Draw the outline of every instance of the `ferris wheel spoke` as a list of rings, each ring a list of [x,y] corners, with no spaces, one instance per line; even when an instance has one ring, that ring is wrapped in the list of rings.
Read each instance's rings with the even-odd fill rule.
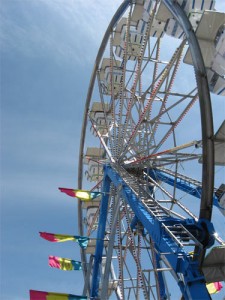
[[[157,40],[153,48],[151,55],[150,54],[150,53],[149,54],[149,57],[153,58],[152,57],[155,50],[156,49],[155,59],[156,61],[154,65],[154,69],[152,77],[152,81],[153,83],[152,87],[151,92],[154,90],[155,86],[154,84],[156,83],[156,79],[158,71],[158,64],[160,63],[158,63],[160,55],[160,39],[157,39]],[[149,52],[150,52],[150,48],[149,46]]]
[[[181,114],[171,127],[165,134],[163,138],[158,142],[158,144],[152,153],[155,154],[167,139],[173,132],[174,130],[182,120],[185,116],[187,113],[192,107],[196,101],[197,99],[197,95],[196,98],[192,99],[191,101],[183,111]],[[156,134],[154,131],[154,135]]]
[[[113,252],[114,240],[116,232],[117,218],[118,213],[120,208],[120,200],[119,202],[120,195],[117,195],[115,198],[115,202],[113,206],[112,219],[112,224],[111,224],[109,240],[107,250],[106,263],[103,277],[102,284],[102,290],[101,295],[102,299],[106,299],[107,298],[108,290],[109,274],[110,276],[111,263]]]
[[[141,70],[141,66],[143,59],[143,54],[146,47],[146,40],[148,44],[148,41],[146,37],[148,35],[148,31],[150,27],[148,23],[147,25],[147,28],[145,36],[144,35],[142,46],[139,57],[137,58],[137,62],[135,65],[135,71],[132,75],[134,76],[134,80],[133,84],[130,89],[131,97],[128,104],[127,108],[126,119],[125,118],[122,134],[123,136],[127,131],[127,127],[129,123],[129,121],[132,117],[131,111],[133,106],[133,105],[137,105],[134,100],[135,100],[136,97],[138,100],[137,93],[137,85],[139,81],[139,93],[141,96],[141,76],[148,63],[148,60],[146,63],[142,69]],[[130,78],[126,86],[126,89],[131,78],[130,76]]]
[[[127,25],[125,35],[124,53],[122,67],[123,65],[123,73],[120,88],[120,97],[119,102],[120,100],[119,120],[118,123],[122,125],[122,116],[124,105],[124,95],[125,85],[127,89],[127,87],[130,80],[134,77],[134,82],[129,93],[131,95],[128,104],[127,102],[126,113],[125,125],[124,126],[120,126],[118,132],[118,143],[116,144],[120,145],[123,144],[122,138],[124,134],[124,127],[127,124],[127,120],[130,116],[130,108],[132,103],[135,96],[135,95],[134,91],[137,83],[136,77],[137,79],[138,74],[139,64],[139,59],[137,59],[137,67],[136,71],[131,73],[128,83],[125,84],[126,78],[125,79],[126,73],[126,68],[128,55],[127,50],[128,52],[128,47],[130,32],[130,25],[131,11],[130,9],[127,20]],[[120,147],[119,146],[117,152],[117,157],[118,157],[120,149]]]
[[[130,7],[130,8],[127,20],[127,24],[125,34],[125,38],[124,51],[122,63],[122,76],[120,85],[119,100],[119,107],[120,105],[119,112],[119,116],[118,123],[121,124],[122,124],[122,117],[125,99],[124,98],[124,89],[126,78],[126,70],[128,55],[128,46],[130,34],[130,29],[131,13],[132,7]],[[120,127],[118,127],[118,132],[116,137],[117,141],[117,145],[120,145],[122,142],[122,128]],[[119,149],[117,146],[117,150],[116,157],[118,157],[119,153]]]
[[[128,276],[129,280],[130,284],[131,282],[131,286],[130,291],[132,288],[133,292],[134,296],[136,293],[135,279],[133,277],[130,270],[129,269],[128,265],[127,264],[125,259],[124,261],[124,265],[127,273],[129,277]],[[133,299],[131,298],[130,298],[131,290],[129,296],[128,294],[128,299]]]
[[[144,101],[148,94],[148,93],[152,94],[154,90],[152,87],[154,83],[156,87],[160,84],[160,88],[164,82],[168,77],[178,58],[180,57],[184,47],[185,43],[185,41],[184,40],[181,44],[175,51],[168,62],[164,61],[165,62],[159,61],[154,61],[161,64],[165,64],[165,66],[158,75],[155,79],[156,80],[151,82],[151,83],[141,97],[141,101],[142,99]],[[150,92],[150,91],[152,88],[152,92]],[[157,84],[156,82],[157,80]],[[166,92],[167,94],[167,91]]]
[[[175,163],[177,161],[181,162],[186,160],[199,159],[200,155],[199,154],[189,153],[179,152],[179,151],[192,147],[198,147],[199,144],[200,146],[200,141],[195,140],[169,149],[167,149],[163,151],[155,153],[153,153],[145,157],[142,157],[138,159],[132,161],[132,159],[136,156],[134,155],[129,157],[129,161],[125,162],[127,166],[131,165],[130,166],[142,163],[147,163],[145,162],[151,161],[158,162],[158,164],[160,164],[164,162],[169,160],[171,163]]]
[[[158,127],[162,112],[166,109],[166,105],[169,95],[169,94],[174,83],[174,80],[177,73],[178,67],[179,67],[183,51],[185,44],[183,43],[179,50],[176,61],[174,63],[174,67],[172,71],[172,75],[169,77],[171,78],[167,77],[166,89],[167,92],[161,102],[161,106],[157,117],[154,122],[153,125],[152,131],[153,133],[150,139],[149,143],[151,144],[152,139],[156,136]],[[174,128],[170,129],[173,130],[173,129]]]
[[[118,245],[119,253],[118,251],[119,263],[119,277],[121,288],[124,292],[124,286],[125,282],[130,282],[132,286],[133,292],[135,295],[137,292],[137,286],[135,285],[135,281],[137,281],[137,279],[133,277],[126,262],[126,258],[128,255],[127,251],[130,250],[130,243],[129,236],[127,235],[123,235],[123,238],[121,238],[121,231],[120,226],[120,222],[118,219]],[[127,279],[125,276],[125,272],[128,277]],[[125,246],[123,246],[123,242],[125,242]],[[128,234],[128,229],[127,228],[127,232]],[[130,299],[130,297],[127,298]],[[126,236],[126,240],[125,238]],[[124,272],[123,270],[124,268]]]
[[[137,59],[137,65],[136,69],[134,73],[134,81],[131,88],[131,96],[128,104],[126,116],[123,127],[122,132],[120,132],[119,146],[120,144],[121,146],[121,139],[125,132],[127,132],[127,130],[128,120],[130,119],[131,111],[134,102],[137,86],[138,82],[140,81],[141,73],[141,67],[144,53],[146,48],[147,42],[148,41],[147,37],[149,33],[150,28],[150,24],[148,21],[147,25],[147,29],[143,38],[143,42],[141,46],[141,49],[139,57]]]
[[[128,213],[126,205],[126,203],[124,203],[124,208],[126,221],[128,228],[128,235],[130,239],[131,244],[131,248],[129,248],[130,251],[134,258],[136,264],[138,276],[138,278],[140,281],[141,287],[143,291],[144,300],[145,299],[147,299],[147,290],[145,282],[143,273],[141,267],[140,261],[136,251],[135,242],[131,231],[130,224],[128,218]]]
[[[169,63],[164,69],[164,71],[163,71],[160,79],[156,85],[156,87],[151,94],[151,95],[144,108],[144,109],[140,115],[140,117],[135,126],[126,145],[122,151],[121,155],[120,156],[120,160],[122,160],[130,144],[134,139],[136,136],[137,132],[139,129],[146,115],[160,88],[163,84],[165,80],[169,74],[171,69],[173,65],[183,48],[183,44],[182,47],[180,47],[176,50]],[[146,92],[140,97],[143,98],[143,96]],[[148,87],[148,89],[147,92],[149,89]]]
[[[155,251],[155,247],[153,242],[150,238],[150,244],[151,248],[150,246],[151,252],[151,259],[153,267],[154,275],[155,276],[156,288],[158,299],[162,298],[161,297],[160,294],[160,290],[159,275],[157,271],[158,266],[156,260],[156,255],[157,255]]]
[[[110,150],[107,145],[105,141],[100,132],[96,129],[96,125],[92,124],[92,126],[96,132],[96,133],[99,138],[101,144],[105,150],[109,157],[112,162],[114,162],[114,160]]]
[[[107,117],[108,110],[106,110],[106,101],[104,101],[104,97],[102,91],[102,89],[100,87],[100,79],[99,72],[97,72],[97,80],[100,93],[100,100],[101,102],[104,119],[104,122],[106,127],[106,131],[109,139],[109,143],[111,150],[112,154],[114,151],[112,144],[112,139],[109,121]],[[101,133],[97,133],[97,134],[101,141],[103,140],[104,142],[104,138],[103,138]],[[98,132],[98,124],[96,124],[94,129],[96,133],[97,132]],[[90,111],[89,114],[89,118],[93,125],[94,121],[91,117],[90,113]],[[105,134],[104,130],[103,129],[103,134]]]
[[[159,165],[162,167],[165,165],[170,165],[181,164],[185,162],[188,162],[192,160],[199,160],[201,157],[201,155],[197,154],[184,153],[180,153],[176,152],[177,153],[168,153],[167,156],[162,155],[161,157],[157,157],[153,160],[153,164]]]
[[[150,62],[152,62],[154,63],[155,75],[151,80],[154,85],[160,77],[162,75],[163,71],[156,77],[156,71],[158,68],[158,64],[167,64],[169,63],[165,61],[163,62],[158,59],[160,51],[160,39],[157,39],[157,40],[154,44],[152,52],[150,54],[150,47],[147,48],[149,48],[149,53],[148,57],[142,57],[142,61],[145,61],[145,63],[141,70],[140,69],[140,73],[139,77],[141,77],[142,76],[144,71]],[[125,89],[129,90],[131,94],[131,91],[128,87],[132,78],[134,78],[134,77],[137,72],[136,69],[137,71],[138,58],[134,66],[134,70],[126,70],[127,73],[131,72],[129,79],[126,84]],[[156,57],[153,57],[154,51],[156,47],[157,44],[157,46]],[[151,86],[152,89],[153,84],[149,87],[149,91]],[[149,40],[147,43],[148,47],[149,46]],[[140,60],[139,61],[140,63]]]
[[[159,119],[164,115],[169,113],[172,109],[176,108],[176,107],[187,99],[189,98],[191,99],[196,98],[196,94],[195,96],[192,95],[195,90],[196,92],[196,88],[193,89],[193,90],[186,95],[180,95],[168,93],[165,93],[171,96],[181,96],[181,99],[180,99],[171,105],[166,107],[155,117],[151,119],[151,123],[154,124],[156,122],[158,122],[159,124],[158,119]],[[158,96],[158,98],[162,103],[164,99]],[[160,92],[161,94],[161,91]]]
[[[177,199],[174,198],[172,194],[171,194],[161,185],[155,180],[146,173],[144,174],[147,175],[150,181],[153,182],[155,186],[165,194],[169,199],[170,200],[165,202],[166,203],[170,203],[172,205],[176,204],[177,205],[187,214],[195,220],[197,220],[197,217],[186,207]],[[173,214],[181,218],[182,219],[185,217],[178,214],[177,214],[173,211],[172,210],[173,207],[171,206],[169,210]],[[169,209],[163,206],[164,208],[164,209],[168,210]],[[164,202],[163,200],[159,202],[162,203]]]
[[[186,158],[188,157],[181,159],[176,159],[178,158],[171,160],[173,159],[167,159],[167,160],[165,159],[160,161],[160,166],[163,167],[169,167],[173,166],[173,167],[177,165],[178,163],[181,167],[185,164],[183,163],[189,163],[189,162],[198,160],[202,157],[200,156],[193,156],[191,157],[190,157]]]

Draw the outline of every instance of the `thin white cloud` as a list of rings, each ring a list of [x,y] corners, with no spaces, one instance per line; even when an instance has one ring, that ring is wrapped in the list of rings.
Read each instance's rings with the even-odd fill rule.
[[[104,33],[114,13],[123,0],[108,1],[100,0],[95,1],[91,0],[57,0],[19,1],[9,0],[2,3],[1,12],[1,25],[2,29],[0,35],[2,50],[9,51],[19,51],[28,56],[45,56],[49,57],[59,64],[67,63],[74,65],[78,64],[85,65],[93,62]],[[216,9],[220,11],[225,11],[225,5],[220,1],[216,1]]]
[[[2,4],[1,15],[1,23],[2,29],[0,39],[1,37],[2,50],[9,51],[19,51],[28,56],[47,56],[59,63],[82,64],[93,61],[93,55],[96,53],[105,30],[115,10],[121,2],[118,0],[111,3],[103,1],[83,1],[79,0],[69,1],[55,0],[47,1],[45,0],[25,2],[21,1],[16,2],[11,0]]]

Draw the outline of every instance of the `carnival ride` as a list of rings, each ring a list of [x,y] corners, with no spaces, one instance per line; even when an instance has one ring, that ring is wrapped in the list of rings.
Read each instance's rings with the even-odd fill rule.
[[[107,29],[95,61],[86,100],[81,138],[78,177],[78,188],[83,189],[88,181],[93,184],[93,191],[101,192],[101,196],[90,202],[78,201],[78,224],[81,235],[90,237],[88,248],[81,250],[85,281],[84,294],[93,299],[188,299],[210,299],[205,283],[224,280],[224,242],[216,232],[211,219],[213,206],[217,206],[224,215],[225,202],[224,185],[214,189],[214,169],[216,165],[225,166],[225,122],[214,135],[210,93],[225,96],[225,14],[214,10],[215,1],[181,0],[141,0],[131,1],[125,0],[114,15]],[[206,256],[206,251],[214,245],[213,250]],[[221,184],[225,178],[220,178]]]

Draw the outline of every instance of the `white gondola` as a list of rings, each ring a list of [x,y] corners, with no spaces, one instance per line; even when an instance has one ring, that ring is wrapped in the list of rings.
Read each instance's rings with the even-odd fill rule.
[[[164,30],[166,23],[162,21],[158,20],[155,17],[152,22],[152,24],[149,35],[155,37],[163,37],[164,33]],[[141,20],[138,23],[138,31],[142,33],[142,34],[146,34],[145,33],[147,29],[147,23],[145,21]]]
[[[104,151],[102,148],[92,147],[88,147],[86,153],[84,160],[84,162],[87,166],[88,164],[88,170],[85,171],[85,175],[88,181],[93,182],[95,182],[101,180],[103,175],[103,170],[102,166],[98,163],[96,162],[98,161],[104,157]]]
[[[213,70],[219,74],[220,76],[224,76],[225,74],[225,24],[223,24],[219,29],[216,37],[214,41],[215,46],[216,50],[216,53],[213,60],[212,66],[212,70]],[[224,17],[224,21],[225,23],[225,19]]]
[[[88,229],[91,228],[96,229],[98,225],[98,217],[96,217],[96,213],[98,212],[99,207],[93,204],[94,205],[90,206],[87,208],[86,219]]]
[[[90,160],[98,160],[102,158],[103,158],[104,154],[104,149],[96,147],[87,147],[86,153],[85,155],[84,162],[85,164],[89,164],[90,162]]]
[[[172,36],[176,38],[182,38],[184,35],[184,33],[182,29],[178,24],[178,23],[175,19],[169,18],[167,22],[165,27],[165,31],[167,35]]]
[[[89,228],[93,228],[96,229],[98,225],[98,218],[96,215],[96,214],[98,211],[100,203],[101,197],[94,199],[94,201],[82,202],[82,208],[86,210],[86,215],[85,222],[89,231]]]
[[[225,24],[225,14],[223,13],[218,12],[214,11],[205,11],[203,14],[196,31],[196,36],[198,40],[201,50],[206,68],[211,68],[216,55],[217,54],[216,43],[219,44],[218,41],[218,36],[222,26]],[[191,60],[190,50],[188,50],[185,56],[184,61],[185,63],[192,64],[192,58]],[[218,70],[213,70],[216,71]]]
[[[212,11],[205,11],[203,14],[196,31],[196,35],[198,39],[202,54],[203,58],[207,71],[208,80],[210,91],[216,94],[221,95],[225,95],[225,34],[224,30],[225,18],[225,14],[220,12]],[[188,50],[183,61],[188,64],[192,64],[192,58],[191,60],[190,50]]]
[[[131,16],[131,20],[137,24],[137,22],[141,19],[142,19],[146,22],[148,22],[150,15],[150,13],[154,7],[155,3],[155,0],[137,0],[135,5]]]
[[[215,1],[213,0],[177,0],[181,7],[185,12],[188,17],[194,31],[197,28],[203,13],[206,10],[213,10],[215,5]],[[183,38],[184,36],[183,30],[181,28],[178,24],[178,23],[168,11],[165,7],[165,6],[161,1],[161,3],[157,12],[156,18],[159,20],[166,22],[165,31],[167,35],[172,36],[176,38]]]
[[[89,164],[88,165],[88,169],[89,170],[85,171],[86,178],[91,182],[93,182],[101,180],[103,175],[103,170],[101,166],[97,163],[94,162],[90,160]]]
[[[107,126],[109,127],[111,125],[112,121],[112,117],[109,110],[109,105],[106,103],[102,104],[101,102],[94,102],[92,106],[91,110],[89,113],[89,115],[93,123],[91,127],[91,129],[92,133],[96,136],[98,131],[101,136],[107,136],[107,131],[108,133]],[[104,112],[105,110],[105,114]]]
[[[150,19],[151,12],[154,7],[156,2],[151,0],[144,1],[140,0],[136,2],[131,16],[130,23],[129,36],[128,43],[126,43],[126,32],[127,18],[122,18],[117,25],[114,35],[113,44],[116,48],[115,50],[115,54],[122,59],[124,58],[124,51],[126,46],[127,56],[127,60],[135,60],[140,54],[144,36],[146,33],[148,23]],[[164,33],[165,22],[160,21],[155,19],[152,20],[152,24],[150,32],[150,36],[158,37],[162,37]]]
[[[129,32],[129,37],[127,45],[127,59],[130,60],[135,60],[137,56],[139,56],[141,50],[141,46],[143,37],[143,35],[138,32],[136,28],[135,22],[131,22],[131,24]],[[113,42],[113,46],[115,46],[115,54],[122,59],[123,59],[124,55],[124,51],[126,42],[126,32],[127,18],[122,18],[118,24],[115,32]]]
[[[90,112],[90,116],[94,119],[96,114],[99,113],[103,113],[104,109],[105,110],[107,114],[109,110],[109,106],[108,103],[96,102],[95,101],[92,105]]]
[[[111,63],[109,58],[104,58],[100,69],[100,79],[103,90],[103,94],[112,95],[112,86],[113,88],[113,93],[115,97],[118,93],[119,93],[122,76],[121,62],[118,60],[113,60]],[[111,67],[113,70],[112,75],[112,79],[111,76]]]
[[[165,22],[161,20],[158,20],[154,17],[152,21],[151,18],[150,18],[152,10],[155,9],[157,10],[156,3],[155,1],[145,1],[145,4],[143,5],[142,14],[138,21],[137,22],[137,31],[141,33],[143,35],[145,34],[147,29],[147,25],[150,19],[151,24],[151,28],[149,34],[150,36],[157,37],[162,37],[164,34]]]

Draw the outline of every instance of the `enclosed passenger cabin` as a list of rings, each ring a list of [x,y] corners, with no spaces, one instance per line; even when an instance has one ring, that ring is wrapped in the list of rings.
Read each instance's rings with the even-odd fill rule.
[[[211,68],[209,69],[207,73],[208,77],[210,90],[215,93],[219,95],[225,95],[225,24],[223,24],[219,29],[215,38],[214,43],[216,50],[216,52],[213,59]]]
[[[134,12],[132,16],[133,20],[137,19],[137,31],[143,35],[145,34],[148,29],[148,22],[150,26],[150,30],[149,35],[158,38],[163,36],[164,34],[165,22],[160,20],[156,20],[155,14],[156,13],[158,8],[156,5],[156,1],[150,0],[144,2],[144,4],[142,10],[139,9],[141,8],[137,8],[137,13],[134,8]],[[155,8],[155,13],[152,12]],[[137,3],[135,7],[138,6]]]
[[[217,34],[214,40],[214,43],[216,51],[213,61],[212,66],[212,70],[215,70],[220,76],[224,76],[225,74],[225,24],[222,24],[220,28],[218,29]],[[225,21],[225,16],[224,18],[224,23]]]
[[[202,17],[203,12],[206,10],[213,10],[215,5],[215,1],[213,0],[177,0],[177,1],[188,17],[194,31],[195,31]],[[158,10],[156,15],[156,19],[159,20],[166,22],[165,31],[167,35],[172,36],[176,38],[184,38],[184,33],[182,29],[178,23],[173,17],[171,13],[166,9],[165,5],[161,2]]]
[[[148,24],[151,25],[149,35],[156,37],[162,37],[164,33],[165,22],[160,21],[150,17],[153,9],[156,8],[156,1],[150,0],[142,1],[144,0],[138,0],[134,5],[129,25],[129,29],[127,29],[128,22],[128,18],[122,18],[117,25],[114,35],[113,44],[116,47],[115,54],[122,59],[124,59],[125,49],[126,47],[127,60],[135,60],[141,53],[143,41],[145,35],[148,28]],[[129,37],[126,36],[129,31]]]
[[[85,221],[87,228],[88,231],[92,229],[92,230],[96,230],[98,226],[98,213],[101,197],[94,199],[94,201],[83,202],[82,204],[82,208],[86,210],[86,216]]]
[[[222,13],[214,11],[205,11],[203,14],[201,19],[196,30],[196,34],[201,50],[204,62],[207,70],[207,74],[210,91],[216,94],[221,95],[225,95],[225,35],[224,31],[225,17],[225,13]],[[192,64],[192,60],[190,50],[188,50],[183,61],[188,64]]]
[[[88,164],[88,170],[85,171],[85,175],[88,181],[92,182],[99,181],[102,179],[103,175],[103,170],[102,165],[97,162],[102,159],[105,155],[105,153],[104,149],[95,147],[88,147],[86,153],[84,160],[84,162],[87,166]]]
[[[113,40],[113,46],[115,46],[115,54],[123,60],[125,52],[124,51],[126,46],[127,54],[127,60],[134,60],[140,55],[142,42],[144,36],[137,31],[135,22],[131,22],[129,30],[129,37],[128,39],[126,35],[128,31],[127,30],[127,18],[122,18],[117,25]]]
[[[119,93],[122,80],[122,74],[121,61],[112,59],[112,61],[108,58],[103,58],[100,70],[100,81],[102,88],[102,90],[103,94],[110,95],[118,96]]]
[[[165,31],[164,31],[166,23],[162,21],[158,20],[155,18],[154,17],[151,24],[151,28],[149,34],[149,35],[153,37],[160,38],[164,36]],[[141,19],[140,21],[139,19],[137,30],[138,28],[138,32],[140,32],[144,35],[146,33],[147,29],[147,22],[146,22]]]
[[[109,128],[112,122],[112,117],[110,111],[109,104],[105,103],[98,102],[94,102],[89,113],[92,123],[91,129],[92,133],[96,136],[97,134],[96,130],[101,136],[106,137],[108,132],[108,128]]]

